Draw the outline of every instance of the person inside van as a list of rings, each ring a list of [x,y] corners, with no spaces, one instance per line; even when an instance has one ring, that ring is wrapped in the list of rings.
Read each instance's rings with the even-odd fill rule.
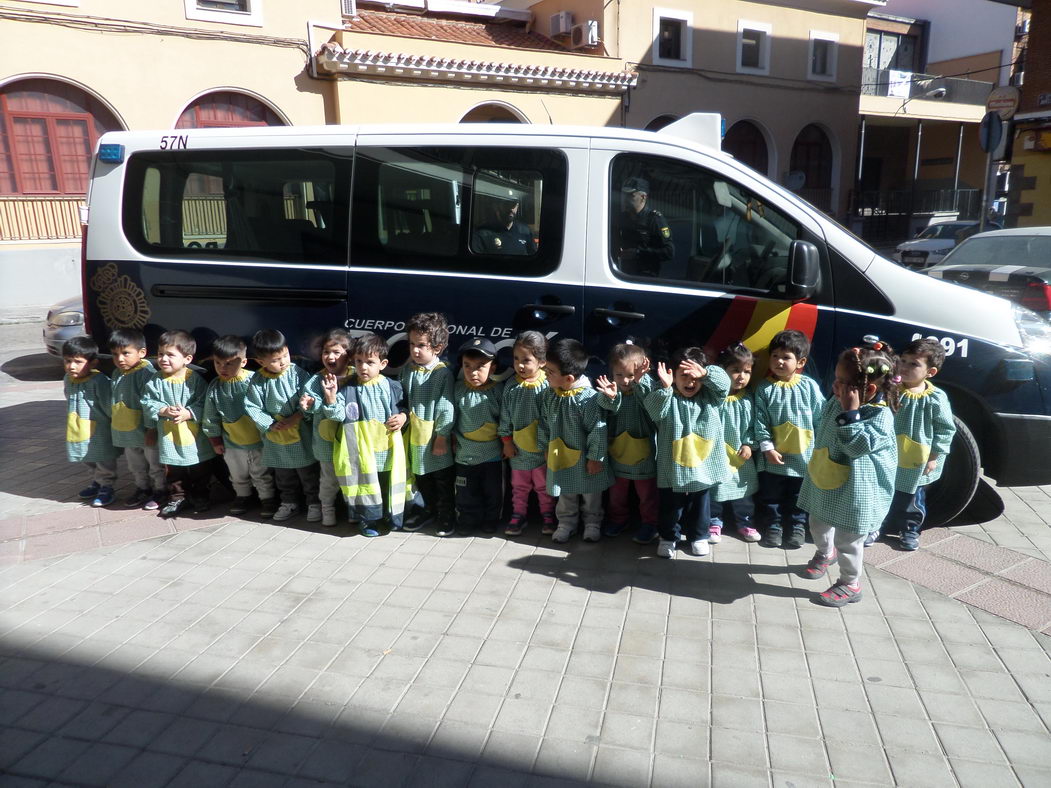
[[[662,264],[672,260],[675,252],[669,225],[661,213],[647,206],[649,187],[648,181],[639,177],[627,178],[622,188],[622,198],[623,204],[616,231],[619,243],[618,258],[621,270],[626,273],[643,276],[655,277],[660,274]]]
[[[536,253],[536,244],[530,227],[518,219],[520,207],[520,198],[510,189],[501,189],[497,195],[478,195],[478,214],[482,219],[482,223],[476,227],[472,240],[472,248],[476,253],[500,255],[532,255]]]

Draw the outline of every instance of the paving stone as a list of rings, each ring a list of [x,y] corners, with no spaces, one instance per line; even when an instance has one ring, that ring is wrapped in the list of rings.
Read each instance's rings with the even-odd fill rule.
[[[601,784],[630,787],[648,783],[650,778],[651,760],[649,753],[604,746],[600,746],[595,757],[592,779]]]
[[[988,763],[955,758],[950,758],[950,766],[961,788],[987,788],[991,786],[1016,786],[1020,785],[1012,769],[1005,763]]]
[[[853,781],[881,784],[894,784],[883,750],[878,747],[843,741],[831,741],[826,745],[835,784],[840,787],[841,782]]]
[[[817,740],[771,733],[767,737],[771,767],[776,770],[818,775],[827,775],[829,771],[828,762],[823,743]]]
[[[780,734],[796,737],[804,737],[816,739],[822,737],[816,710],[812,705],[783,703],[778,701],[764,701],[762,705],[766,730],[772,734]]]
[[[1010,763],[1015,766],[1021,765],[1045,768],[1051,761],[1051,739],[1045,731],[1041,734],[1035,734],[1027,732],[995,729],[994,733],[1007,756]]]
[[[595,745],[582,742],[545,738],[541,744],[534,767],[534,772],[543,775],[553,776],[582,782],[586,781],[597,749]]]
[[[934,727],[945,753],[951,758],[976,759],[988,763],[1000,763],[1004,761],[1004,755],[994,734],[983,727],[968,727],[943,723],[935,723]]]
[[[939,754],[923,754],[910,750],[900,751],[888,745],[887,755],[896,785],[921,785],[933,788],[955,788],[956,783],[947,760]]]
[[[121,768],[119,772],[111,777],[107,785],[111,788],[163,788],[180,771],[184,768],[186,761],[180,757],[151,752],[143,752]]]

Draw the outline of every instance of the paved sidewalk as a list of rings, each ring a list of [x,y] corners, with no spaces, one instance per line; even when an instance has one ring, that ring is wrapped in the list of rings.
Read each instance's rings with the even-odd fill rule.
[[[1033,593],[1047,592],[1040,531],[1025,552],[973,550],[1050,514],[1034,490],[1005,497],[1005,514],[980,527],[929,531],[919,552],[905,555],[884,544],[870,551],[862,602],[837,612],[811,602],[825,584],[796,576],[810,552],[770,550],[726,537],[709,558],[663,561],[625,539],[560,547],[538,537],[439,539],[423,533],[363,539],[344,527],[330,531],[213,516],[164,522],[142,513],[91,510],[72,498],[81,480],[61,456],[62,406],[53,381],[0,387],[0,539],[8,546],[0,572],[0,765],[4,785],[418,785],[568,785],[581,782],[633,786],[1051,785],[1051,638],[1040,633],[1041,623],[1017,624],[954,598],[994,581],[1021,587],[1023,568]],[[948,574],[927,570],[940,561],[981,572],[974,581],[932,591],[921,584]]]

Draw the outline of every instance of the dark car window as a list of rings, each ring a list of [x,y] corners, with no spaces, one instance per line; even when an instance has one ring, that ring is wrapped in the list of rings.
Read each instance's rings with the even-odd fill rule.
[[[944,260],[945,265],[1006,265],[1051,269],[1051,236],[1034,236],[1011,235],[1003,236],[975,237],[960,245]]]

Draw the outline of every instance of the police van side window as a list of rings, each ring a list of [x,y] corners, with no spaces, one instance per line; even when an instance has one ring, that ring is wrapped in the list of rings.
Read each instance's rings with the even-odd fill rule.
[[[613,268],[626,278],[658,280],[672,284],[774,292],[786,281],[790,244],[802,235],[799,226],[739,185],[703,168],[661,157],[627,154],[619,156],[612,162],[610,204],[610,245]]]
[[[127,238],[143,254],[176,257],[274,259],[288,262],[346,264],[347,217],[349,212],[350,155],[327,151],[273,150],[225,151],[159,151],[136,154],[129,160],[123,222]]]
[[[361,148],[355,162],[351,241],[351,266],[530,276],[541,276],[555,269],[560,259],[564,233],[567,166],[563,153],[553,150],[462,147],[410,147],[402,148]]]

